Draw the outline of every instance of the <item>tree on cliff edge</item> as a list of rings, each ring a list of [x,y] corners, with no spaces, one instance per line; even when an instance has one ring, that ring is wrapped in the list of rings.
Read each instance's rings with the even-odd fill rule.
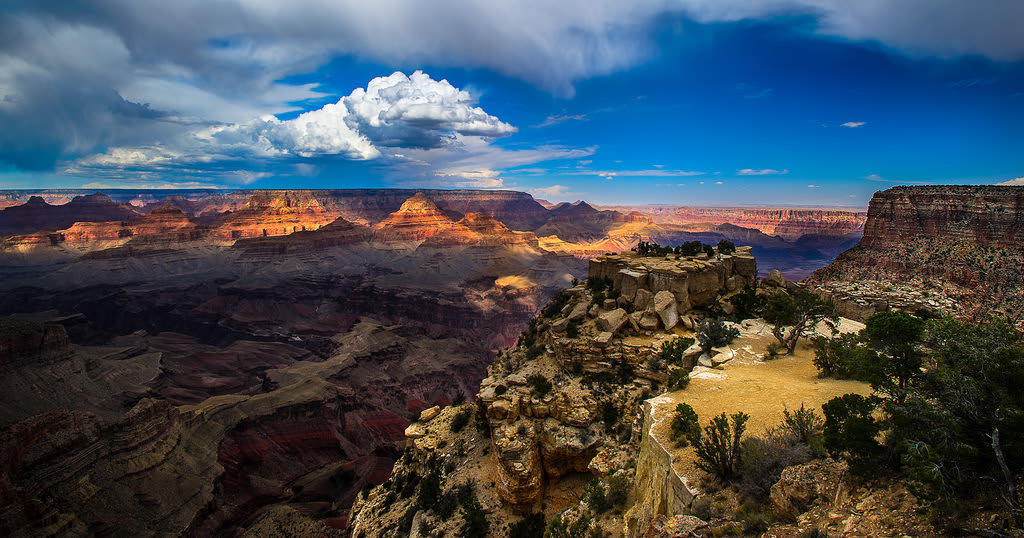
[[[763,309],[761,317],[773,325],[772,334],[786,350],[787,354],[794,351],[800,337],[807,336],[812,332],[818,323],[823,322],[834,332],[839,319],[832,305],[822,300],[817,294],[804,290],[799,290],[792,294],[782,291],[769,296]],[[784,331],[786,326],[791,326],[788,332]]]

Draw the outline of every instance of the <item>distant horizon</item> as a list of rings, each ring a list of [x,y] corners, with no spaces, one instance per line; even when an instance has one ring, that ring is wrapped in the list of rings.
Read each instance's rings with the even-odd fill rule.
[[[417,191],[462,191],[485,192],[512,192],[526,194],[536,201],[556,205],[565,203],[572,204],[583,202],[598,208],[634,207],[669,208],[692,207],[696,208],[741,209],[817,209],[866,210],[868,206],[845,205],[841,206],[833,205],[761,204],[731,204],[727,205],[705,204],[666,204],[660,203],[615,204],[599,203],[584,199],[552,201],[538,197],[528,192],[514,189],[450,188],[365,187],[347,188],[249,188],[210,187],[208,188],[110,188],[94,189],[72,188],[10,189],[0,189],[0,194],[11,193],[37,194],[56,193],[68,193],[101,194],[122,192],[123,193],[159,193],[168,196],[178,193],[228,193],[250,191],[333,191],[384,190]]]

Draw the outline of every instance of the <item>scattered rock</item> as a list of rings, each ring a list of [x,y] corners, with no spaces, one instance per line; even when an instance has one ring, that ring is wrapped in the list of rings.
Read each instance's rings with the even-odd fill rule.
[[[659,291],[654,297],[654,309],[660,318],[665,329],[670,329],[676,326],[679,320],[676,303],[676,299],[673,293],[668,291]]]
[[[514,385],[523,386],[527,384],[527,381],[525,377],[519,374],[511,374],[505,377],[506,382],[510,384],[510,385]]]
[[[588,304],[581,301],[575,305],[569,314],[567,320],[575,322],[579,322],[585,319],[587,314],[588,308]]]
[[[569,322],[569,318],[563,318],[555,321],[551,324],[551,329],[552,331],[560,333],[565,331],[567,326]]]
[[[419,421],[424,423],[428,422],[437,416],[440,412],[440,406],[435,406],[430,408],[425,409],[420,413],[419,417]]]
[[[829,459],[824,460],[815,460],[809,463],[784,469],[778,482],[770,488],[770,502],[773,511],[780,516],[794,519],[818,501],[831,502],[841,485],[841,481],[848,468],[846,464]]]
[[[602,348],[607,346],[611,340],[613,334],[610,332],[601,332],[594,338],[594,342],[597,346]]]
[[[607,332],[614,333],[621,329],[627,322],[628,315],[624,309],[618,308],[598,316],[597,324],[600,329]]]
[[[651,523],[644,536],[651,538],[687,538],[696,535],[695,531],[706,528],[708,523],[695,516],[689,515],[677,515],[670,518],[663,515],[658,515]]]
[[[658,328],[659,322],[659,317],[653,312],[646,311],[640,314],[638,321],[638,325],[645,330],[653,330]]]
[[[603,304],[603,309],[607,310],[611,310],[617,308],[617,303],[615,299],[605,299],[604,303]]]

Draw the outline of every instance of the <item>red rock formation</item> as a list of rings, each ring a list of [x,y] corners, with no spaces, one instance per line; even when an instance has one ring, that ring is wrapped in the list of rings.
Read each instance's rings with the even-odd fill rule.
[[[583,201],[572,204],[561,204],[550,210],[553,216],[542,226],[535,230],[536,234],[541,237],[554,235],[565,241],[572,242],[592,242],[604,239],[610,231],[625,224],[651,225],[653,220],[649,217],[633,211],[627,215],[617,211],[599,211]]]
[[[287,236],[240,239],[234,243],[233,248],[243,250],[247,259],[258,257],[271,257],[306,251],[313,251],[365,242],[371,235],[370,230],[365,227],[356,225],[340,217],[334,221],[314,231],[305,231],[295,232]]]
[[[25,204],[0,210],[0,237],[15,234],[24,234],[46,230],[54,230],[69,227],[76,223],[87,222],[127,221],[140,214],[127,204],[114,203],[107,195],[97,193],[83,196],[77,196],[65,205],[49,205],[40,197],[34,196]]]
[[[444,228],[424,241],[423,245],[437,248],[458,245],[497,246],[503,245],[524,244],[538,248],[538,242],[536,236],[529,232],[515,232],[491,216],[485,213],[470,213],[448,228]]]
[[[776,235],[790,241],[796,240],[805,235],[844,236],[861,233],[866,219],[866,212],[859,210],[834,209],[747,208],[666,206],[611,206],[608,208],[623,211],[636,211],[650,216],[658,223],[678,225],[690,225],[698,223],[719,224],[728,223],[746,228],[756,229],[768,235]]]
[[[829,265],[815,272],[805,281],[812,286],[828,290],[830,282],[867,280],[911,285],[940,293],[962,304],[961,317],[979,319],[991,314],[1002,315],[1024,328],[1024,274],[1019,270],[1024,261],[1024,188],[1008,186],[923,186],[919,187],[897,187],[875,193],[870,203],[864,236],[858,245],[841,254]]]
[[[214,237],[229,240],[265,236],[284,235],[300,231],[314,230],[335,220],[337,215],[325,209],[316,197],[309,195],[308,191],[285,191],[281,193],[259,191],[252,195],[244,208],[224,216],[211,232]]]
[[[455,223],[437,208],[435,204],[422,193],[418,193],[404,202],[399,210],[392,214],[375,226],[374,240],[382,242],[397,241],[421,241],[427,238],[438,234],[453,227]]]
[[[984,247],[1021,247],[1024,243],[1024,188],[1013,186],[929,186],[925,187],[896,187],[876,193],[870,202],[861,247],[882,247],[917,238],[930,237],[953,241],[968,241]]]

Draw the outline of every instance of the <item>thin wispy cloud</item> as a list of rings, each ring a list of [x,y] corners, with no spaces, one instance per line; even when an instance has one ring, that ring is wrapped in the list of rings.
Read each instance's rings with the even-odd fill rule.
[[[859,122],[849,121],[851,122],[846,122],[840,125],[843,127],[850,128],[858,128],[863,126],[866,125],[866,122]]]
[[[910,181],[894,180],[882,177],[878,174],[872,173],[862,178],[870,181],[890,183],[897,184],[902,184],[925,185],[934,184],[934,182],[922,181]]]
[[[570,121],[586,121],[588,117],[584,114],[580,114],[576,115],[550,115],[542,122],[531,127],[540,128],[556,125]]]
[[[772,175],[782,175],[790,173],[788,169],[781,170],[771,169],[753,169],[748,168],[744,169],[740,169],[737,171],[738,175],[749,176]]]

